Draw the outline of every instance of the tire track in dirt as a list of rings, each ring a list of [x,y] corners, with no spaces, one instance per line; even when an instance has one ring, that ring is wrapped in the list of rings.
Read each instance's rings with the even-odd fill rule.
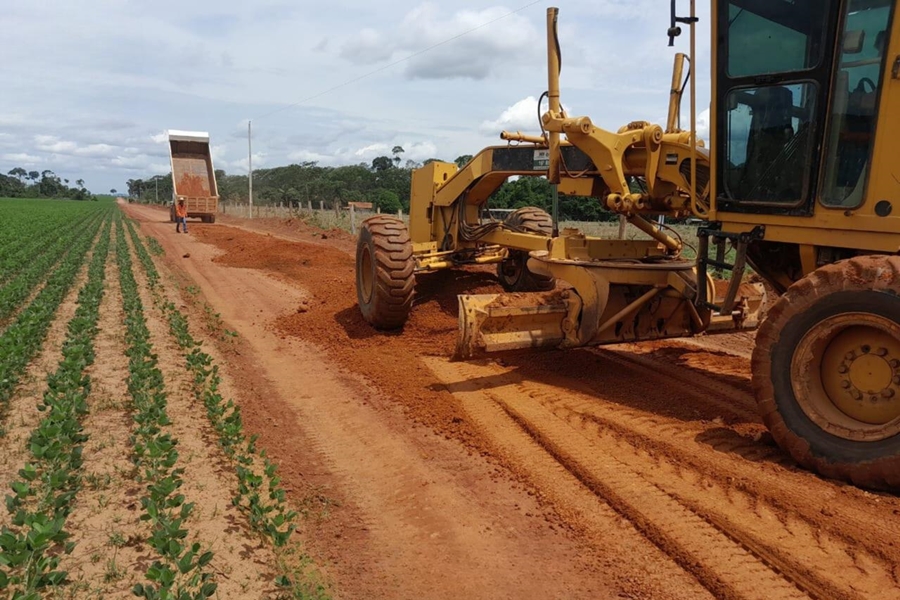
[[[786,574],[802,588],[818,598],[893,598],[899,591],[892,582],[890,565],[882,563],[873,557],[861,558],[858,544],[848,545],[833,539],[825,539],[821,531],[788,516],[774,514],[767,505],[754,504],[753,499],[734,490],[720,487],[709,481],[703,471],[680,467],[651,453],[624,443],[598,425],[571,411],[543,409],[549,420],[555,418],[577,432],[605,456],[615,456],[616,460],[745,548],[769,565]],[[525,426],[539,435],[547,421],[541,420],[540,427],[533,418],[525,420]],[[533,392],[527,395],[517,394],[523,402],[540,402],[545,399]],[[509,406],[508,410],[519,411],[519,404]]]
[[[715,595],[726,598],[804,598],[808,595],[821,598],[837,598],[828,588],[824,593],[807,594],[802,591],[817,592],[821,586],[811,586],[783,562],[753,551],[749,545],[730,530],[723,529],[644,478],[624,462],[607,453],[604,448],[582,436],[573,436],[573,430],[538,405],[491,394],[525,429],[583,482],[633,523],[645,535],[696,577]]]
[[[494,373],[490,365],[451,365],[435,359],[429,364],[446,379],[452,378],[448,385],[455,395],[466,389],[480,396],[481,404],[496,404],[508,413],[535,442],[598,497],[626,518],[644,535],[686,570],[692,573],[714,596],[729,598],[802,598],[808,596],[797,588],[795,579],[787,580],[748,548],[671,496],[643,478],[606,448],[600,448],[543,408],[520,389],[515,374],[506,375]],[[528,477],[547,469],[528,457],[520,460],[517,465]],[[502,421],[496,418],[479,421],[489,434]]]
[[[835,496],[835,486],[802,471],[770,473],[742,457],[732,458],[702,446],[695,439],[702,428],[622,408],[596,398],[578,397],[560,390],[578,389],[577,381],[558,380],[559,387],[525,381],[519,373],[510,373],[503,388],[510,388],[509,397],[538,401],[558,418],[604,448],[604,454],[613,455],[667,492],[677,495],[685,503],[729,531],[739,531],[742,542],[758,550],[761,556],[785,555],[794,572],[815,569],[819,581],[809,580],[803,585],[821,597],[847,597],[860,592],[865,597],[892,598],[899,594],[895,529],[897,509],[890,500],[883,507],[870,493],[875,502],[861,508],[830,506],[828,499]],[[635,379],[644,381],[648,392],[654,388],[654,374],[635,372]],[[873,508],[882,518],[873,520]],[[754,442],[747,440],[746,447],[752,449]],[[748,455],[732,444],[731,449]]]
[[[628,395],[647,396],[666,384],[655,364],[625,372],[632,388],[616,387],[616,394],[599,395],[580,378],[556,372],[550,392],[541,392],[539,384],[522,368],[520,390],[523,394],[540,395],[548,405],[591,421],[600,428],[628,442],[635,451],[646,450],[673,463],[703,473],[704,480],[713,480],[725,488],[748,496],[754,505],[768,506],[783,520],[793,517],[800,518],[813,530],[825,530],[852,548],[861,548],[883,561],[896,566],[900,557],[895,541],[900,537],[900,501],[887,494],[874,494],[845,485],[824,480],[796,467],[774,444],[760,426],[749,432],[740,432],[741,424],[727,427],[716,422],[674,420],[657,414],[618,406],[610,401]],[[718,386],[728,397],[746,393],[725,383],[719,382]],[[882,515],[878,521],[873,521],[873,513]],[[566,394],[558,393],[561,388],[567,390]]]
[[[709,594],[694,578],[646,539],[631,522],[622,519],[613,507],[597,495],[504,412],[503,408],[482,393],[485,378],[474,376],[463,363],[450,363],[438,358],[427,358],[426,363],[447,382],[447,387],[462,403],[468,415],[491,441],[506,463],[514,466],[521,475],[539,490],[540,497],[554,504],[567,524],[586,536],[596,548],[603,562],[617,577],[624,590],[638,597],[700,598]],[[627,564],[622,564],[621,557],[628,557]],[[487,385],[500,384],[498,379]]]

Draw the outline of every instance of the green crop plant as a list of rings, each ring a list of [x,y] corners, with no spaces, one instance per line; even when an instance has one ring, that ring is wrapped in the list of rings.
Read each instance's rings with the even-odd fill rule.
[[[11,526],[0,531],[0,588],[11,589],[13,598],[33,598],[43,588],[61,583],[67,575],[59,567],[61,553],[70,553],[73,547],[64,528],[73,500],[81,485],[82,450],[87,438],[80,423],[88,410],[87,400],[92,382],[84,370],[94,361],[93,342],[98,330],[99,310],[104,291],[105,270],[111,232],[107,223],[94,250],[85,283],[79,292],[75,314],[68,324],[67,335],[62,348],[62,358],[56,371],[47,378],[47,388],[39,408],[45,415],[31,433],[28,446],[31,458],[18,473],[19,479],[10,483],[13,494],[6,496],[6,508],[13,515]],[[70,259],[73,266],[78,265],[77,249]]]
[[[70,232],[67,242],[70,249],[47,280],[41,290],[31,301],[0,334],[0,406],[5,405],[18,384],[27,365],[43,345],[47,332],[59,306],[72,286],[83,264],[87,253],[100,226],[100,222],[96,220],[91,227]]]
[[[194,508],[179,491],[183,483],[183,470],[178,467],[177,439],[162,430],[170,424],[166,409],[167,401],[162,374],[154,354],[122,222],[116,219],[117,243],[116,251],[125,316],[127,353],[129,357],[128,389],[132,400],[134,427],[131,439],[134,463],[138,470],[138,478],[144,484],[145,493],[140,499],[142,510],[141,520],[149,522],[151,533],[147,544],[159,555],[145,574],[147,582],[134,585],[133,594],[149,600],[175,598],[183,600],[208,598],[215,593],[216,585],[207,567],[214,556],[211,552],[202,552],[199,543],[187,543],[188,532],[185,525]],[[129,230],[134,234],[129,222]]]
[[[297,513],[287,507],[286,494],[277,473],[277,466],[267,458],[265,452],[256,449],[256,436],[247,437],[244,431],[240,409],[232,400],[225,400],[219,390],[221,379],[218,368],[213,359],[191,335],[187,318],[175,305],[165,299],[158,271],[152,259],[134,228],[130,226],[129,230],[135,251],[144,269],[153,293],[154,301],[166,317],[171,335],[182,350],[186,365],[192,376],[192,387],[195,398],[202,403],[206,410],[207,417],[217,435],[219,446],[234,465],[237,482],[237,491],[232,501],[246,516],[252,528],[271,542],[276,549],[284,549],[296,528]],[[283,569],[279,579],[289,581],[289,575]]]

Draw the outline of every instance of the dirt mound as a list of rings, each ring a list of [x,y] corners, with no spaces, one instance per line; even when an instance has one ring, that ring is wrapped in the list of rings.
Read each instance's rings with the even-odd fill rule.
[[[202,241],[214,244],[225,253],[215,261],[227,266],[260,269],[293,284],[300,284],[310,295],[295,313],[280,316],[274,325],[282,334],[306,340],[325,350],[349,369],[362,374],[383,390],[392,390],[391,399],[403,405],[414,419],[444,433],[481,447],[473,427],[467,421],[454,398],[418,358],[427,355],[448,356],[452,354],[457,334],[458,294],[498,293],[502,291],[488,267],[473,267],[463,271],[422,274],[417,277],[416,295],[412,315],[402,331],[382,332],[374,330],[362,317],[356,304],[354,259],[341,249],[301,242],[294,242],[258,234],[237,235],[224,228],[207,227],[197,230],[196,236]]]

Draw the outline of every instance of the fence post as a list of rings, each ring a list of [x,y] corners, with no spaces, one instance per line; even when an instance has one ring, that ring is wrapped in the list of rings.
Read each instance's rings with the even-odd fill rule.
[[[402,220],[403,216],[403,213],[402,208],[398,210],[398,218]]]
[[[350,203],[349,207],[350,215],[350,224],[351,234],[356,234],[355,211],[355,207],[353,203]]]
[[[381,209],[382,208],[378,207],[376,209],[376,214],[381,214]]]
[[[308,205],[308,209],[311,213],[313,211],[313,207],[312,202],[310,199],[307,203]]]
[[[623,240],[625,239],[627,221],[625,215],[619,215],[619,220],[618,239]]]
[[[320,200],[319,203],[319,209],[320,211],[324,211],[324,201]],[[311,207],[311,202],[310,204],[310,209]]]

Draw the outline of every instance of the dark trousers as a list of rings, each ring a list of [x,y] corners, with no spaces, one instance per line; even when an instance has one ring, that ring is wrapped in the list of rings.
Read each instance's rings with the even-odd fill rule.
[[[176,232],[180,233],[182,226],[185,233],[188,233],[186,219],[185,217],[176,217]]]

